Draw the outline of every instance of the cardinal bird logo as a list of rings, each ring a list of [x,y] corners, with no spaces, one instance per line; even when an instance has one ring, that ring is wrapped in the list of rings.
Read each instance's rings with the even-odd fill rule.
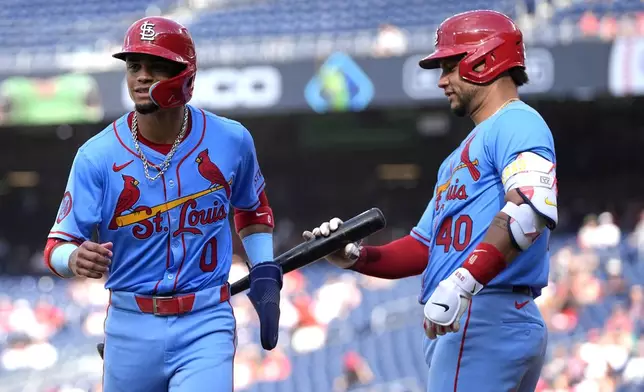
[[[475,163],[471,161],[469,155],[470,145],[475,136],[473,136],[467,140],[463,149],[461,153],[461,161],[465,166],[468,170],[472,178],[475,182],[479,180],[481,176],[480,170],[476,167]]]
[[[124,187],[119,195],[112,219],[107,227],[111,230],[115,230],[119,228],[115,219],[125,212],[131,210],[134,205],[140,199],[140,190],[138,187],[139,181],[134,178],[134,177],[126,175],[122,175],[124,182]]]
[[[195,160],[198,164],[198,170],[203,178],[210,182],[210,188],[218,186],[223,186],[225,190],[227,197],[230,198],[231,192],[230,184],[226,180],[224,176],[216,164],[212,162],[208,154],[208,148],[199,153]]]
[[[478,159],[471,160],[469,152],[470,150],[470,145],[475,136],[475,135],[466,141],[460,156],[460,161],[455,168],[450,164],[450,177],[444,182],[436,187],[435,196],[435,208],[437,212],[440,209],[443,198],[443,194],[447,192],[446,200],[454,200],[456,199],[463,200],[467,198],[467,193],[464,184],[459,184],[457,179],[455,184],[452,184],[452,179],[456,172],[467,167],[467,169],[474,182],[478,181],[482,177],[478,167],[479,163]]]

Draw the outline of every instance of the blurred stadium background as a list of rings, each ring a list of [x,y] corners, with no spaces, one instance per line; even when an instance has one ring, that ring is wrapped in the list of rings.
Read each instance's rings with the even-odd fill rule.
[[[417,59],[432,50],[436,25],[447,16],[470,9],[488,8],[506,12],[520,23],[526,38],[530,84],[521,90],[523,99],[540,111],[554,132],[559,163],[560,225],[551,241],[552,263],[550,285],[537,300],[550,329],[550,351],[538,391],[571,392],[644,391],[643,291],[644,275],[644,109],[644,3],[640,0],[264,0],[1,0],[0,17],[0,392],[100,391],[101,363],[94,346],[101,339],[107,296],[101,282],[53,280],[42,263],[42,248],[58,209],[75,151],[82,143],[131,107],[124,85],[122,64],[110,57],[131,22],[145,15],[167,15],[189,26],[196,41],[200,63],[194,105],[243,121],[254,135],[276,218],[276,247],[280,253],[300,242],[301,231],[334,216],[349,217],[377,205],[388,217],[388,228],[367,241],[375,245],[405,235],[420,217],[432,193],[438,164],[472,128],[469,120],[453,118],[436,84],[436,73],[417,69]],[[288,276],[283,293],[282,332],[279,348],[269,353],[260,350],[256,315],[244,295],[234,299],[240,342],[235,363],[236,391],[372,391],[425,392],[426,367],[422,354],[421,306],[416,303],[420,280],[387,281],[346,273],[321,262]],[[236,242],[236,259],[230,278],[233,282],[246,273],[243,248]],[[332,153],[332,164],[320,163]]]

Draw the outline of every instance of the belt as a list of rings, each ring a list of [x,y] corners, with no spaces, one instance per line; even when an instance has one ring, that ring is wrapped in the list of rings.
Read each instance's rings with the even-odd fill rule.
[[[517,285],[519,286],[512,286],[512,292],[515,293],[522,294],[530,296],[532,296],[532,288],[529,286],[521,285]]]
[[[168,296],[150,296],[140,295],[128,292],[116,291],[110,293],[110,304],[116,308],[161,316],[176,316],[203,309],[208,308],[229,300],[230,296],[229,283],[212,288],[203,290],[193,293],[172,295]]]
[[[533,297],[532,287],[525,285],[495,285],[493,286],[486,286],[481,292],[481,294],[485,293],[504,292],[509,292],[526,295],[532,297]]]

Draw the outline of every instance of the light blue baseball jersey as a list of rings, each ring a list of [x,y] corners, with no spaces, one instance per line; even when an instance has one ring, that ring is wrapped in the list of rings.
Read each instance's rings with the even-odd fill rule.
[[[253,211],[259,204],[259,195],[265,186],[251,133],[240,123],[187,105],[191,120],[191,131],[178,147],[166,172],[153,182],[146,178],[142,161],[136,151],[128,121],[128,114],[124,115],[80,147],[73,162],[62,204],[49,237],[81,242],[90,239],[95,229],[101,242],[113,242],[113,258],[105,288],[147,294],[185,293],[220,285],[227,282],[232,259],[232,235],[229,220],[230,207]],[[166,156],[140,143],[141,149],[151,164],[160,165]],[[153,177],[158,171],[150,167],[149,172]]]
[[[433,196],[418,224],[411,230],[411,235],[429,247],[429,263],[422,276],[422,287],[418,302],[424,304],[440,282],[461,266],[465,259],[483,239],[494,217],[505,205],[505,194],[501,179],[502,170],[522,152],[531,151],[555,163],[555,152],[552,134],[546,123],[536,111],[520,100],[507,105],[492,116],[476,126],[458,148],[450,154],[440,166]],[[532,287],[534,294],[538,296],[541,289],[547,285],[549,266],[548,246],[550,233],[547,228],[531,247],[524,251],[500,274],[487,285],[524,285]]]

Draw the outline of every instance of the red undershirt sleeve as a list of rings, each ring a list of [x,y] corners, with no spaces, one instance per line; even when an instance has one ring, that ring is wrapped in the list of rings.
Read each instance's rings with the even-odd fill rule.
[[[429,257],[429,248],[424,244],[409,235],[382,246],[366,246],[362,248],[360,257],[351,269],[366,275],[387,279],[399,279],[419,275],[424,271],[427,266]]]

